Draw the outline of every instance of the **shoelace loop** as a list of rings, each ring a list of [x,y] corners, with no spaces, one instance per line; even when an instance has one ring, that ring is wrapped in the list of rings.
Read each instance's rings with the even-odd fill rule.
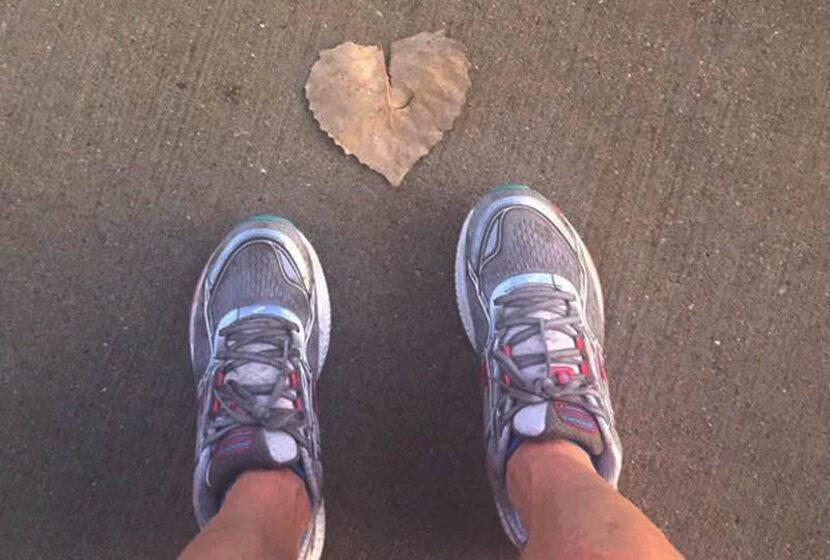
[[[518,288],[495,299],[494,303],[501,308],[501,315],[496,323],[497,332],[501,333],[493,355],[507,379],[498,378],[498,382],[508,397],[516,401],[507,412],[506,419],[512,418],[519,410],[527,405],[556,400],[580,406],[596,416],[607,419],[607,415],[602,407],[593,403],[603,403],[595,377],[577,374],[564,384],[558,383],[549,375],[554,366],[573,366],[579,370],[586,358],[578,347],[548,350],[545,335],[547,331],[555,331],[575,339],[581,335],[583,328],[580,316],[572,303],[577,299],[572,293],[560,290],[552,286],[532,285]],[[541,337],[545,346],[545,352],[515,356],[505,351],[536,336]],[[547,374],[526,381],[520,370],[543,364]]]
[[[204,442],[205,446],[216,442],[233,429],[244,426],[257,426],[269,431],[284,431],[293,437],[299,445],[308,446],[305,430],[308,425],[308,417],[304,410],[277,407],[278,400],[285,399],[295,403],[299,396],[299,389],[290,382],[291,372],[299,371],[302,366],[300,351],[293,346],[293,333],[299,331],[299,327],[284,317],[253,315],[236,321],[219,332],[225,342],[225,349],[217,353],[216,358],[223,363],[220,369],[226,375],[248,364],[259,363],[276,369],[275,383],[257,384],[243,384],[235,380],[227,380],[214,389],[214,395],[220,406],[213,420],[213,432]],[[251,350],[253,345],[264,345],[263,349]]]

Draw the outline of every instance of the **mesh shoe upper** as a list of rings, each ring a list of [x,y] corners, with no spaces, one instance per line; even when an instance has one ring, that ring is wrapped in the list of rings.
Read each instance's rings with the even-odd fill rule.
[[[212,292],[209,308],[213,319],[217,321],[226,315],[231,310],[251,305],[274,303],[292,311],[301,321],[307,322],[311,314],[310,294],[302,285],[299,273],[287,253],[279,245],[267,240],[256,240],[247,243],[235,252],[222,271]]]
[[[248,242],[233,254],[218,278],[212,293],[208,311],[215,324],[231,310],[247,306],[274,304],[291,311],[302,323],[314,327],[314,293],[304,282],[300,264],[295,261],[286,248],[272,241],[260,239]],[[310,368],[316,372],[320,367],[318,354],[320,332],[318,328],[310,328],[307,333],[308,337],[307,356]]]
[[[576,285],[580,284],[582,273],[576,255],[562,236],[544,216],[531,208],[514,206],[506,209],[494,219],[493,223],[483,241],[485,249],[482,253],[480,268],[481,289],[484,294],[490,296],[497,285],[511,277],[526,273],[555,271]]]

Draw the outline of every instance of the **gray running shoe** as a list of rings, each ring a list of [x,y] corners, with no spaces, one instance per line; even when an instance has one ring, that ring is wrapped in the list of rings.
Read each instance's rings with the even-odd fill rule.
[[[522,547],[527,539],[526,529],[509,500],[505,482],[506,462],[522,441],[564,438],[578,444],[591,456],[597,472],[615,486],[620,473],[622,452],[614,421],[603,362],[604,319],[602,294],[597,272],[583,242],[558,208],[538,193],[524,186],[507,185],[494,189],[477,203],[464,222],[457,250],[455,277],[459,311],[469,340],[483,360],[484,384],[484,419],[487,466],[499,514],[506,533],[517,547]]]
[[[254,217],[238,225],[220,244],[208,262],[197,285],[191,311],[190,334],[191,359],[198,389],[198,409],[193,499],[197,519],[201,528],[217,513],[226,491],[241,473],[253,469],[291,468],[305,481],[310,497],[312,514],[300,548],[300,559],[318,559],[323,548],[325,520],[322,492],[322,468],[315,388],[327,351],[330,329],[330,302],[325,278],[316,252],[300,231],[289,221],[268,215]]]

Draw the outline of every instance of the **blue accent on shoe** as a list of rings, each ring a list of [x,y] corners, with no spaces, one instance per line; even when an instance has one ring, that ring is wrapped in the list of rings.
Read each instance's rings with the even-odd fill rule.
[[[307,475],[305,470],[300,461],[292,463],[289,467],[289,469],[296,474],[307,484]]]
[[[514,435],[511,435],[511,438],[508,444],[506,451],[506,456],[508,460],[520,446],[524,439],[518,437]]]

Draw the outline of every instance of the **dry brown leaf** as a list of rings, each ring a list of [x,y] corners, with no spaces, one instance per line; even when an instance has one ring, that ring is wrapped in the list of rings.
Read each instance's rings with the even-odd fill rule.
[[[323,130],[348,154],[353,154],[364,164],[384,175],[392,185],[398,186],[414,163],[439,141],[461,111],[470,82],[468,75],[469,63],[463,46],[460,42],[446,38],[443,31],[433,33],[425,32],[391,43],[390,71],[387,75],[383,51],[378,46],[364,46],[349,42],[321,52],[318,60],[312,68],[306,86],[306,94],[311,110]]]

